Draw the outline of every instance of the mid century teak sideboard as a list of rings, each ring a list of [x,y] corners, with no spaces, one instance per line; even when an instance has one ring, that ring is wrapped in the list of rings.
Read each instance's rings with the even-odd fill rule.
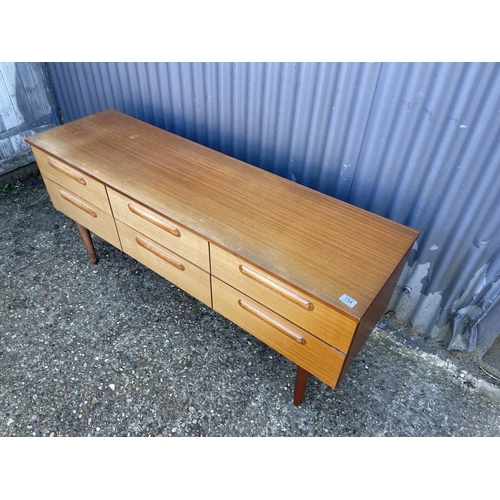
[[[97,262],[90,233],[94,233],[148,267],[261,340],[297,365],[294,404],[300,405],[310,373],[335,389],[385,310],[416,238],[418,231],[348,204],[113,110],[109,109],[37,134],[26,139],[32,149],[54,207],[75,221],[91,259]]]

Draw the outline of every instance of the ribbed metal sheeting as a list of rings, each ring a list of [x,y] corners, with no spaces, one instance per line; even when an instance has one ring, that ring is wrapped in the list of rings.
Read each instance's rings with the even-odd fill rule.
[[[390,303],[398,317],[411,323],[415,331],[452,349],[475,350],[477,339],[477,323],[500,297],[500,181],[498,175],[500,160],[500,65],[495,63],[48,63],[64,120],[69,121],[111,107],[207,146],[383,216],[419,229],[422,233]]]

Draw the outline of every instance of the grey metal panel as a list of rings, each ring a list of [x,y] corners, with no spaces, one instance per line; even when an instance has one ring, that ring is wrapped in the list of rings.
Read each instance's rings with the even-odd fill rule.
[[[478,322],[498,299],[500,292],[500,220],[498,206],[500,183],[497,175],[500,162],[500,65],[488,63],[48,63],[66,122],[111,107],[187,138],[376,213],[419,229],[422,233],[391,303],[398,317],[411,323],[416,331],[451,348],[471,350],[475,347]]]
[[[354,167],[359,156],[367,119],[382,64],[280,63],[49,63],[57,96],[66,122],[109,107],[119,110],[160,127],[267,170],[346,200],[351,189]]]
[[[412,273],[419,278],[409,287],[411,296],[400,300],[409,303],[397,311],[400,318],[409,320],[419,331],[429,337],[444,340],[447,345],[460,349],[474,349],[476,340],[476,323],[497,299],[497,284],[500,274],[500,220],[498,206],[500,187],[497,168],[500,164],[500,65],[475,63],[471,64],[384,64],[366,131],[362,154],[357,167],[350,202],[376,213],[420,229],[422,233],[407,280],[411,281]]]
[[[48,83],[45,63],[24,63],[6,62],[0,64],[0,174],[5,173],[34,161],[34,158],[29,147],[25,142],[23,138],[60,123],[53,101]]]

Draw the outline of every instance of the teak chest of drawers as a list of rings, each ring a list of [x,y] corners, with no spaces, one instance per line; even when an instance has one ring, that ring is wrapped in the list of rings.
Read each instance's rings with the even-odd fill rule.
[[[96,262],[90,231],[134,258],[229,319],[298,365],[294,402],[300,405],[309,373],[335,388],[385,310],[419,232],[232,158],[113,110],[106,110],[35,135],[28,138],[54,207],[76,221],[90,257]]]

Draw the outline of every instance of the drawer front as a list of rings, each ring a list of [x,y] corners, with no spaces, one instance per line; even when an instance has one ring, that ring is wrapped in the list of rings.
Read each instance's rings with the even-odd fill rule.
[[[297,290],[251,265],[234,255],[212,244],[210,250],[211,254],[212,274],[237,289],[304,329],[343,352],[347,353],[353,336],[357,326],[357,322],[301,291]]]
[[[112,215],[105,187],[103,184],[80,172],[69,165],[46,154],[34,148],[32,148],[37,164],[44,178],[48,178],[85,200],[109,215]]]
[[[218,312],[280,353],[329,385],[335,387],[339,378],[345,357],[343,354],[250,298],[216,278],[212,278],[213,308]]]
[[[209,271],[209,255],[208,242],[202,238],[165,217],[157,213],[145,206],[109,188],[108,192],[114,216],[119,220],[141,233],[187,259],[204,270]]]
[[[178,255],[118,220],[116,222],[123,249],[123,251],[152,270],[188,293],[210,307],[212,304],[211,296],[210,275],[206,272],[194,265],[184,258]]]
[[[57,184],[48,178],[44,178],[44,182],[52,202],[55,208],[83,226],[121,250],[121,246],[114,220],[111,216],[92,204],[68,190],[64,187]]]

